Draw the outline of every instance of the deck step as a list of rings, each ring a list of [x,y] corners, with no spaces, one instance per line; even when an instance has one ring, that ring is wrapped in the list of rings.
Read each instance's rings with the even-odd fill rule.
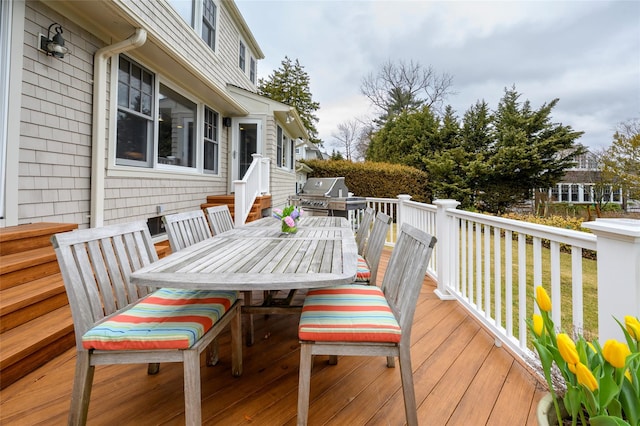
[[[17,286],[12,287],[4,290],[0,290],[0,332],[4,332],[21,325],[34,319],[41,315],[45,314],[68,304],[68,300],[66,294],[62,277],[60,273],[57,273]]]
[[[2,350],[0,354],[0,369],[2,373],[2,380],[0,384],[0,388],[4,388],[72,347],[75,342],[72,319],[69,306],[67,305],[50,312],[17,327],[2,333]]]
[[[0,289],[5,289],[60,272],[52,245],[48,247],[44,247],[36,248],[21,252],[1,256],[0,263]]]
[[[32,249],[51,246],[50,239],[51,235],[62,232],[66,232],[77,228],[77,224],[55,223],[41,222],[43,223],[37,223],[0,228],[0,256],[27,251]]]

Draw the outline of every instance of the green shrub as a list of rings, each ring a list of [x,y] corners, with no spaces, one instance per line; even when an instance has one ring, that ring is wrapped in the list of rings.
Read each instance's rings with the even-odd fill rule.
[[[400,194],[408,194],[412,196],[412,200],[420,202],[431,202],[431,194],[427,187],[427,175],[422,171],[408,166],[376,162],[355,163],[344,160],[336,160],[332,161],[320,160],[305,160],[306,164],[313,169],[308,177],[345,177],[345,182],[350,191],[356,196],[382,198],[395,198]]]

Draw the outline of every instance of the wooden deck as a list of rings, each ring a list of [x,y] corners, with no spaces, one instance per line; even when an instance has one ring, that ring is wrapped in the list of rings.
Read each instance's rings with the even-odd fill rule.
[[[494,338],[455,301],[440,301],[435,295],[433,282],[425,280],[416,311],[412,333],[412,358],[419,419],[422,425],[536,425],[535,406],[546,390],[508,351],[494,345]],[[297,315],[273,315],[268,317],[255,316],[256,342],[252,347],[243,347],[244,373],[239,379],[231,376],[228,332],[221,337],[221,361],[216,367],[202,367],[202,423],[209,425],[253,424],[258,425],[294,425],[296,420],[299,349],[297,338]],[[403,425],[405,417],[398,369],[387,369],[384,358],[341,357],[337,366],[329,366],[325,357],[316,357],[311,381],[310,425]],[[89,411],[89,425],[184,425],[182,364],[163,364],[158,375],[148,376],[143,365],[97,367]],[[0,392],[0,424],[33,425],[60,425],[66,423],[75,364],[75,351],[70,350]],[[383,274],[389,252],[385,249],[379,273]]]

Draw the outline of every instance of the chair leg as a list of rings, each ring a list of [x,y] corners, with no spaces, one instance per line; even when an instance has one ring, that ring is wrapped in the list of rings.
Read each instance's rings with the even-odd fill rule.
[[[312,363],[311,344],[302,342],[300,350],[299,383],[298,391],[297,426],[307,426],[308,417],[310,393],[310,380]]]
[[[190,350],[185,350],[183,363],[184,373],[184,387],[185,409],[185,424],[188,426],[196,426],[201,425],[201,399],[200,366],[200,357],[198,351]]]
[[[391,356],[388,356],[387,359],[387,367],[390,368],[395,368],[395,357]]]
[[[94,366],[90,365],[90,354],[86,351],[77,351],[76,365],[74,381],[71,399],[71,404],[68,419],[68,425],[85,425],[87,420],[88,410],[95,368]]]
[[[401,345],[399,349],[399,357],[400,371],[403,391],[407,426],[417,426],[418,424],[416,399],[413,381],[411,359],[409,346],[405,347]]]
[[[160,369],[160,363],[149,363],[148,365],[148,369],[147,374],[150,375],[154,375],[158,373]]]
[[[253,314],[246,314],[246,346],[252,346],[254,342],[254,331]],[[244,296],[244,306],[252,306],[252,292],[250,291],[243,292]]]
[[[230,323],[231,339],[231,345],[232,367],[232,375],[237,377],[241,375],[243,371],[242,346],[242,321],[240,311],[240,306],[236,304],[234,316]]]
[[[218,363],[219,359],[219,345],[218,338],[215,338],[209,345],[206,350],[206,366],[214,366]]]

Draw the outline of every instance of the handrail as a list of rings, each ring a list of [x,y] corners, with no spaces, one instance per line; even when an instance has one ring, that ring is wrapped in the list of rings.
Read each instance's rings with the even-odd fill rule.
[[[234,222],[236,227],[244,224],[257,197],[269,193],[270,172],[269,169],[269,158],[264,158],[259,154],[252,154],[253,160],[247,171],[242,179],[233,181],[234,191]]]

